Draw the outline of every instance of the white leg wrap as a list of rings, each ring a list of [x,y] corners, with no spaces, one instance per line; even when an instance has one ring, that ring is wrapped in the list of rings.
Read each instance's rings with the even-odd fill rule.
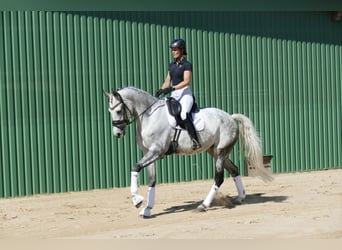
[[[155,195],[155,188],[153,187],[149,187],[148,194],[147,202],[147,206],[140,211],[140,216],[141,216],[145,218],[151,217],[151,209],[152,209],[154,205]]]
[[[131,195],[133,195],[137,194],[138,190],[138,172],[136,172],[132,171],[131,174],[131,188],[130,186]]]
[[[216,194],[218,189],[219,189],[217,185],[214,184],[211,189],[207,196],[203,202],[203,204],[207,207],[209,207],[211,204]]]
[[[155,199],[155,187],[149,187],[148,191],[147,206],[148,208],[152,209],[154,205]]]
[[[130,190],[131,192],[133,205],[137,207],[140,207],[144,198],[136,193],[138,193],[138,172],[131,171],[131,185]]]
[[[246,196],[243,184],[241,178],[241,176],[237,176],[233,178],[237,189],[238,195],[238,197],[244,199]]]

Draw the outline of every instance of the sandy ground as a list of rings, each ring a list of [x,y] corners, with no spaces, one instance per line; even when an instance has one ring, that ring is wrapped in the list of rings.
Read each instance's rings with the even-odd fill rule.
[[[290,238],[313,239],[342,239],[342,169],[275,175],[275,181],[266,184],[256,177],[243,177],[247,195],[245,203],[234,207],[230,199],[237,194],[232,178],[227,178],[221,187],[212,207],[203,213],[195,213],[194,208],[201,203],[212,185],[213,180],[171,184],[163,184],[157,185],[156,194],[156,205],[152,211],[154,216],[150,219],[143,219],[139,217],[139,210],[132,206],[128,188],[122,188],[37,196],[6,199],[0,199],[0,239],[26,238],[51,239],[71,238],[76,239],[226,239],[286,239]],[[146,196],[147,186],[140,186],[140,194]]]

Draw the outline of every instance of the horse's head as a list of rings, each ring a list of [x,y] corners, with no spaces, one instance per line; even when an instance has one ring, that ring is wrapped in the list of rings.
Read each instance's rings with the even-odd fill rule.
[[[126,105],[118,91],[114,90],[110,93],[106,93],[108,92],[103,91],[104,96],[108,98],[109,100],[109,109],[108,109],[111,115],[112,121],[112,127],[113,127],[112,131],[115,137],[122,138],[125,134],[125,130],[128,124],[130,124],[129,117],[129,113],[132,113],[131,112]]]

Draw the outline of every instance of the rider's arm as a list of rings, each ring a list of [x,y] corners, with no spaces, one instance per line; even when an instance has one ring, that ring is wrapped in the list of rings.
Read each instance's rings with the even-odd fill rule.
[[[161,88],[164,89],[170,86],[171,81],[171,77],[169,72],[168,72],[165,80],[164,83],[163,83]]]

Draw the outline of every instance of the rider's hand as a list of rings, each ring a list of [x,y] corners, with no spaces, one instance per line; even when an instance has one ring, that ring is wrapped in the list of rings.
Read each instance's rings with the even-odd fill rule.
[[[174,89],[174,87],[167,87],[169,88],[160,89],[157,91],[155,96],[158,97],[161,95],[165,95],[171,93]]]

